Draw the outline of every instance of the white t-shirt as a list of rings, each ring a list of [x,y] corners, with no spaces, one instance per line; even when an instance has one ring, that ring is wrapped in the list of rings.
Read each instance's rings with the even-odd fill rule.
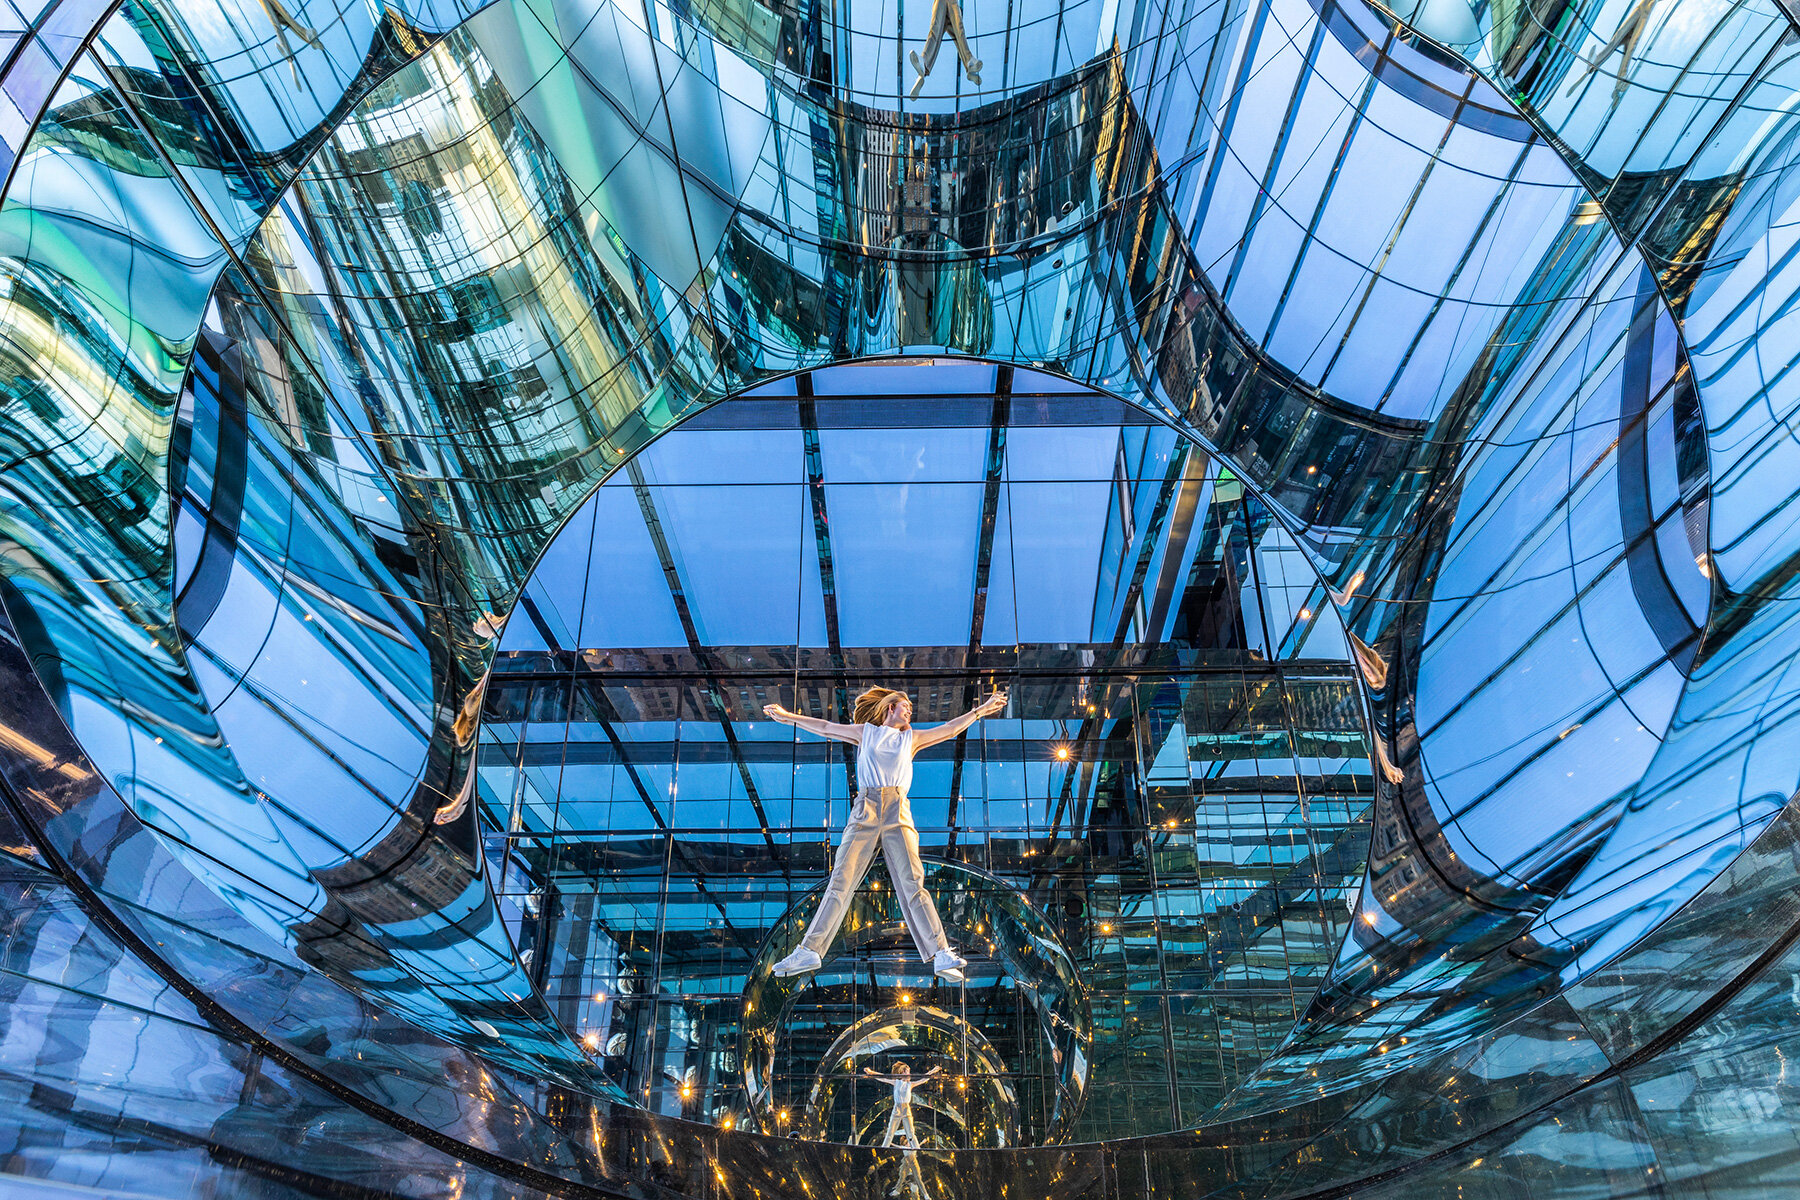
[[[860,788],[893,787],[908,791],[913,775],[913,731],[871,724],[863,724],[857,759],[857,780]]]
[[[908,1077],[887,1077],[893,1088],[893,1106],[897,1108],[910,1105],[912,1093],[919,1080]]]

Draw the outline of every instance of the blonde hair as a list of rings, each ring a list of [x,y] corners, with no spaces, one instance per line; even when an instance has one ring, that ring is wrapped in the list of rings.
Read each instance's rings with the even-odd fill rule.
[[[906,697],[904,692],[877,686],[862,692],[856,699],[853,710],[853,723],[881,725],[885,722],[894,705]]]

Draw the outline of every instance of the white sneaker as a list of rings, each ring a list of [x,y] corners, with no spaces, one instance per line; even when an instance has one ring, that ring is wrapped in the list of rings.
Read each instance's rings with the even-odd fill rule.
[[[783,978],[816,971],[822,966],[822,960],[819,954],[805,947],[799,947],[772,967],[772,975]]]
[[[960,956],[952,948],[946,947],[937,952],[932,961],[932,967],[935,975],[954,983],[965,982],[966,978],[963,970],[967,965],[967,960]]]

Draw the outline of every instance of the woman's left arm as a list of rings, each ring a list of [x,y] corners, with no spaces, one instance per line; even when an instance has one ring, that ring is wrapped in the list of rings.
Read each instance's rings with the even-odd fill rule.
[[[915,730],[914,743],[914,752],[948,740],[958,736],[979,720],[1002,711],[1008,703],[1006,691],[997,691],[972,710],[944,724],[927,729]]]

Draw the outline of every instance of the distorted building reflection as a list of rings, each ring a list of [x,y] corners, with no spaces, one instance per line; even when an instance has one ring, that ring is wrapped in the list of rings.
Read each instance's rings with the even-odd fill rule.
[[[1797,1185],[1786,1054],[1796,1006],[1797,591],[1793,227],[1800,26],[1773,0],[1588,0],[1547,7],[1432,0],[1262,0],[1187,9],[1157,0],[903,0],[889,7],[754,0],[130,0],[0,5],[0,1024],[0,1181],[152,1194],[861,1196],[1781,1194]],[[901,687],[929,725],[1005,689],[1010,709],[919,755],[910,795],[932,900],[968,963],[960,981],[920,967],[886,873],[869,875],[817,975],[775,977],[814,911],[859,780],[854,757],[765,719],[768,703],[841,722],[867,685]]]

